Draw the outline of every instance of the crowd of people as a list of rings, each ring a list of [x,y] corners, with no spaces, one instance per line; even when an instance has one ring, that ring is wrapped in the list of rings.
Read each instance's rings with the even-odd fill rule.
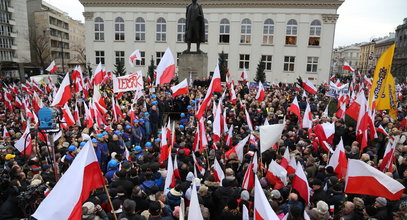
[[[24,108],[15,106],[12,112],[6,110],[0,116],[1,131],[6,131],[1,139],[0,198],[0,219],[15,219],[28,218],[52,189],[87,142],[91,140],[107,185],[112,205],[102,187],[93,191],[82,207],[82,219],[140,219],[184,219],[180,214],[182,200],[188,208],[193,182],[197,187],[200,209],[205,220],[226,220],[242,219],[245,206],[251,219],[254,215],[254,189],[246,189],[241,185],[255,151],[260,155],[258,133],[259,127],[265,124],[285,124],[281,139],[275,146],[262,153],[257,175],[270,205],[280,219],[304,219],[304,209],[311,220],[341,219],[346,220],[371,219],[385,220],[394,219],[407,219],[407,199],[406,194],[396,201],[374,196],[344,193],[345,183],[344,178],[338,178],[332,167],[327,165],[331,154],[314,142],[315,137],[309,129],[302,129],[297,116],[287,110],[296,96],[302,115],[309,102],[314,125],[325,122],[336,123],[332,149],[343,139],[347,159],[359,159],[374,167],[380,167],[387,141],[391,138],[398,137],[392,171],[385,174],[407,186],[407,133],[405,121],[407,114],[405,95],[399,101],[398,119],[391,118],[386,111],[376,111],[375,127],[382,126],[389,135],[381,133],[360,152],[360,143],[356,140],[355,122],[349,118],[344,119],[336,118],[335,113],[338,109],[335,97],[325,96],[329,86],[320,85],[316,95],[305,94],[293,84],[281,83],[265,89],[267,97],[261,102],[255,100],[257,90],[248,88],[242,81],[235,88],[238,102],[231,102],[229,92],[214,94],[210,103],[215,106],[222,97],[222,108],[226,113],[227,128],[233,128],[232,143],[227,146],[224,133],[220,141],[212,144],[214,116],[212,107],[207,108],[204,115],[208,144],[204,151],[193,151],[195,135],[198,123],[195,114],[207,90],[206,86],[196,85],[189,88],[189,94],[171,97],[170,85],[151,88],[146,84],[143,97],[134,102],[134,92],[125,92],[118,97],[114,94],[124,116],[115,120],[112,111],[112,83],[106,83],[99,88],[109,111],[104,115],[105,123],[89,127],[84,122],[85,107],[81,92],[77,94],[67,103],[73,112],[77,104],[81,120],[74,125],[62,130],[62,135],[55,140],[55,157],[57,168],[55,173],[51,146],[41,136],[41,132],[32,131],[32,155],[24,155],[13,146],[21,137],[29,121]],[[288,175],[288,184],[277,189],[266,176],[267,167],[273,160],[280,164],[286,149],[302,165],[311,189],[310,204],[307,204],[291,184],[294,174]],[[170,155],[173,161],[176,154],[179,171],[175,186],[165,193],[164,184],[167,173],[167,160],[159,162],[163,137],[160,132],[167,127],[167,122],[175,123],[172,146]],[[256,143],[248,142],[244,148],[244,157],[241,162],[236,155],[224,156],[226,152],[251,133],[256,137]],[[216,180],[214,172],[214,161],[216,157],[226,177],[220,182]],[[49,104],[48,94],[43,86],[39,96],[45,105]],[[255,131],[249,130],[245,109],[249,115]],[[20,90],[19,94],[12,95],[21,98],[27,96],[26,91]],[[4,92],[0,101],[1,110],[5,109]],[[367,93],[368,89],[361,87],[359,91]],[[31,120],[31,128],[36,126]],[[194,153],[197,163],[192,159]],[[199,171],[201,166],[206,172]],[[32,106],[27,107],[33,111]]]

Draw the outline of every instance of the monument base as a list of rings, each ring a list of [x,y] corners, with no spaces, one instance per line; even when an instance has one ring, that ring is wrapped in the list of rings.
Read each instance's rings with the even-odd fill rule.
[[[197,79],[201,80],[206,78],[208,75],[208,57],[206,53],[184,53],[179,56],[178,75],[179,81],[183,81],[186,77],[189,80],[191,74],[192,81]]]

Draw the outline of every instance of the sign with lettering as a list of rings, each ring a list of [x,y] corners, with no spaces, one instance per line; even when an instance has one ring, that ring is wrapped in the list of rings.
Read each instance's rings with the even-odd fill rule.
[[[143,84],[143,80],[141,71],[139,71],[135,73],[129,73],[131,74],[125,76],[117,77],[113,75],[113,85],[114,93],[124,92],[129,91],[140,90],[144,88]]]

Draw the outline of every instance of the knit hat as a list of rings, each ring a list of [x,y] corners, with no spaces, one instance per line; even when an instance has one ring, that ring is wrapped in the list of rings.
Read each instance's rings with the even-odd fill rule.
[[[84,215],[85,218],[88,214],[89,215],[93,214],[95,209],[95,205],[91,202],[87,202],[85,203],[84,203],[82,207],[86,207],[87,209],[86,215]]]
[[[382,205],[385,206],[387,206],[387,200],[385,198],[381,197],[377,197],[376,199],[376,203],[377,202]]]
[[[355,197],[353,200],[353,202],[355,206],[355,208],[359,209],[360,210],[364,209],[365,207],[363,199],[359,198],[360,197]]]
[[[317,204],[317,208],[316,208],[319,213],[324,214],[328,213],[329,209],[328,204],[326,202],[322,201],[318,201]]]
[[[240,198],[243,200],[248,201],[250,198],[249,192],[247,190],[243,190],[241,193]]]
[[[281,193],[277,190],[272,190],[271,194],[271,198],[275,200],[279,200],[281,197]]]

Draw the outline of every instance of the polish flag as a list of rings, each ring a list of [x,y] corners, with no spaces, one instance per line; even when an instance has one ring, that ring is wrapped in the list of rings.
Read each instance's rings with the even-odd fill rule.
[[[88,91],[84,89],[85,83],[84,83],[82,71],[80,66],[77,66],[75,69],[73,74],[72,74],[73,76],[75,72],[75,76],[76,77],[72,76],[73,80],[72,80],[75,84],[75,89],[76,93],[80,93],[78,92],[83,91],[86,97],[88,92]]]
[[[213,143],[219,142],[221,140],[222,128],[222,122],[221,120],[222,118],[221,102],[219,102],[218,106],[217,106],[213,123],[213,137],[212,139]]]
[[[237,99],[236,94],[235,92],[233,83],[232,82],[229,92],[230,90],[229,96],[230,94],[230,101],[232,104],[236,104]]]
[[[69,73],[67,73],[64,78],[60,86],[56,95],[55,95],[52,103],[51,106],[62,107],[72,96],[71,92],[70,85]]]
[[[233,130],[233,124],[232,124],[229,129],[227,135],[225,139],[226,139],[226,146],[232,147],[230,146],[232,146]]]
[[[188,220],[204,220],[201,210],[198,197],[196,183],[194,178],[192,187],[191,198],[189,208],[188,216]]]
[[[204,99],[195,115],[195,117],[199,120],[201,119],[213,94],[213,92],[222,92],[222,88],[220,74],[219,65],[217,64],[214,71],[213,77],[210,84]]]
[[[90,110],[84,101],[83,103],[85,111],[84,123],[86,124],[87,128],[89,128],[93,127],[94,123],[93,116]]]
[[[329,166],[333,167],[334,171],[339,179],[343,179],[346,177],[347,165],[347,159],[344,148],[342,137],[341,139],[335,150],[330,159],[329,162],[328,166]]]
[[[160,152],[159,163],[163,163],[164,161],[168,159],[170,152],[169,153],[169,148],[167,142],[167,129],[163,128],[162,129],[162,134]]]
[[[101,94],[99,88],[94,87],[96,88],[94,88],[93,98],[93,102],[98,110],[103,115],[107,114],[107,110],[106,108],[107,106],[104,100],[104,99]]]
[[[275,145],[280,138],[282,133],[285,126],[285,124],[274,124],[272,125],[260,126],[260,153],[262,153]]]
[[[242,182],[242,186],[241,186],[243,189],[250,190],[254,187],[254,178],[255,174],[254,167],[256,163],[257,165],[257,156],[256,158],[256,162],[254,159],[255,157],[253,157],[251,162],[247,168]]]
[[[246,108],[245,107],[245,111],[246,121],[248,126],[251,132],[252,131],[254,130],[253,127],[251,119],[249,114]]]
[[[120,115],[121,118],[124,118],[124,115],[122,111],[121,110],[120,106],[116,102],[114,98],[114,95],[112,95],[112,107],[114,119],[117,123]]]
[[[383,127],[382,125],[378,125],[380,126],[376,128],[377,132],[379,132],[387,136],[389,135]]]
[[[188,94],[189,90],[188,89],[188,84],[187,79],[184,79],[182,82],[176,85],[171,87],[172,93],[172,97],[174,98],[179,95],[186,94]]]
[[[255,98],[260,102],[262,102],[266,96],[264,89],[264,88],[261,82],[259,82],[259,86],[258,91]]]
[[[76,102],[75,104],[74,115],[74,119],[76,123],[77,126],[81,126],[80,117],[78,107]]]
[[[265,195],[258,178],[255,174],[255,182],[254,209],[254,220],[278,220],[279,218],[271,207],[269,202]]]
[[[298,101],[296,96],[295,96],[293,101],[292,103],[288,109],[288,111],[292,112],[294,114],[298,117],[299,120],[301,120],[301,115],[299,106]]]
[[[64,119],[67,126],[70,127],[74,125],[75,124],[75,120],[73,115],[72,114],[70,109],[67,104],[67,102],[62,108],[62,115]]]
[[[243,153],[244,147],[248,141],[250,137],[250,135],[247,136],[247,137],[242,140],[235,146],[231,149],[225,153],[226,158],[229,159],[231,154],[234,153],[237,155],[238,158],[242,163],[243,159]]]
[[[332,83],[335,79],[336,77],[335,73],[334,75],[330,77],[330,81],[332,81]]]
[[[95,70],[94,75],[93,75],[91,80],[93,83],[93,84],[97,86],[101,84],[104,79],[104,75],[105,76],[101,62],[100,62]]]
[[[31,81],[31,83],[33,90],[41,94],[43,93],[41,92],[43,92],[39,86],[35,81]]]
[[[32,106],[35,112],[38,113],[39,110],[43,107],[44,107],[44,105],[41,98],[38,95],[34,90],[34,93],[32,99]]]
[[[296,166],[296,161],[295,156],[291,156],[290,159],[289,163],[287,168],[286,168],[288,175],[293,174],[295,174],[297,165]]]
[[[329,144],[331,144],[333,143],[333,139],[335,132],[335,125],[336,124],[327,122],[322,124],[317,124],[313,129],[314,132],[317,136],[320,144],[324,149],[326,151],[330,151],[332,154],[333,152],[333,151]]]
[[[304,90],[305,90],[309,93],[313,95],[317,94],[317,89],[313,84],[313,83],[307,80],[306,80],[302,82],[302,86]]]
[[[304,199],[306,204],[309,204],[310,202],[310,190],[306,175],[305,174],[300,163],[298,161],[297,165],[295,175],[292,181],[292,187],[298,191],[300,196]]]
[[[93,146],[90,140],[87,143],[75,158],[71,165],[45,199],[41,203],[33,215],[37,219],[81,219],[82,215],[82,205],[88,198],[90,193],[94,190],[104,185],[105,184]]]
[[[335,114],[336,117],[341,119],[345,119],[346,105],[346,103],[341,103],[340,107]]]
[[[177,153],[174,158],[174,174],[175,178],[180,179],[181,179],[180,173],[179,172],[177,158]]]
[[[348,161],[348,169],[345,182],[345,193],[359,194],[368,195],[386,198],[390,200],[399,200],[404,191],[405,187],[400,183],[396,180],[390,177],[373,167],[360,160],[350,159]]]
[[[5,138],[10,137],[10,135],[5,125],[3,128],[3,139],[7,139]]]
[[[168,158],[167,171],[167,175],[165,181],[164,190],[164,194],[167,195],[171,188],[174,188],[176,184],[174,172],[173,165],[172,157],[170,155]],[[169,150],[170,152],[170,149]]]
[[[204,119],[202,117],[201,120],[199,122],[199,143],[200,147],[199,148],[199,152],[202,153],[204,149],[208,146],[208,142],[206,134],[206,128],[204,123]]]
[[[174,58],[169,48],[167,48],[156,69],[157,76],[156,79],[156,85],[159,85],[168,83],[174,78],[175,74],[175,67]]]
[[[283,156],[281,160],[280,165],[281,166],[286,169],[287,169],[288,165],[290,161],[290,159],[289,148],[287,147],[284,152]]]
[[[388,141],[383,158],[379,169],[383,172],[386,168],[388,172],[393,172],[393,163],[395,159],[394,152],[395,152],[395,148],[397,144],[397,141],[393,141],[393,143],[390,142],[392,141]]]
[[[200,165],[195,156],[195,153],[192,152],[192,154],[191,152],[194,163],[198,169],[201,174],[204,175],[205,173],[205,169]]]
[[[124,156],[126,160],[131,162],[131,158],[130,153],[127,147],[125,145],[125,149]]]
[[[287,180],[287,172],[285,168],[281,166],[273,160],[272,160],[268,168],[267,172],[266,177],[271,185],[274,185],[273,189],[280,189],[287,185],[288,181]]]
[[[135,60],[141,61],[142,59],[139,49],[135,50],[129,57],[129,63],[133,68],[135,64]]]
[[[214,167],[213,174],[214,172],[215,181],[220,183],[221,187],[222,185],[222,180],[223,180],[225,176],[221,166],[220,165],[215,156],[214,163]]]
[[[241,78],[243,79],[244,83],[246,83],[248,78],[248,74],[246,69],[244,68],[241,74]]]
[[[312,114],[309,103],[307,102],[306,110],[305,110],[302,122],[302,128],[306,129],[307,128],[312,128],[313,121],[312,120]]]
[[[57,70],[57,68],[54,60],[53,60],[50,65],[46,68],[46,71],[53,73]]]
[[[19,152],[27,156],[30,156],[32,153],[32,141],[30,133],[30,123],[28,120],[26,128],[19,140],[17,140],[14,146],[19,150]]]
[[[355,72],[355,70],[350,66],[348,62],[345,61],[343,65],[343,70],[347,70],[353,72]]]

